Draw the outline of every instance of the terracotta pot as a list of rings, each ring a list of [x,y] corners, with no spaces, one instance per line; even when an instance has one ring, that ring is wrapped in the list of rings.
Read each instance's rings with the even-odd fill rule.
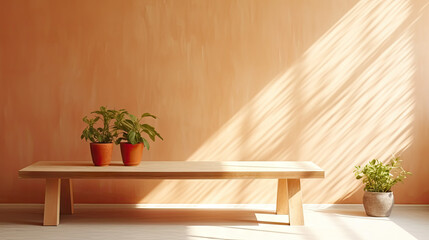
[[[107,166],[110,164],[112,156],[113,143],[90,143],[91,154],[92,156],[92,160],[95,166]]]
[[[394,197],[393,192],[369,192],[365,191],[363,198],[363,202],[366,214],[369,216],[380,217],[386,217],[390,216],[394,203]]]
[[[125,166],[135,166],[140,164],[142,157],[144,145],[143,143],[132,144],[130,143],[123,143],[121,142],[120,144],[122,159]]]

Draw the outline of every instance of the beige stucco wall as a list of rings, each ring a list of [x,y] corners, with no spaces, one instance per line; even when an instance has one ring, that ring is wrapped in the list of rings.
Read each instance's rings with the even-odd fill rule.
[[[415,173],[405,183],[394,188],[397,203],[429,203],[429,140],[429,49],[429,9],[426,1],[330,1],[220,0],[168,1],[2,1],[0,12],[0,202],[43,202],[44,180],[18,179],[17,170],[36,161],[77,160],[90,161],[89,146],[79,138],[84,125],[80,118],[101,105],[117,108],[125,108],[135,113],[151,112],[160,118],[153,123],[166,140],[152,144],[151,151],[144,151],[144,160],[200,161],[253,160],[272,160],[313,161],[326,170],[326,180],[303,180],[304,202],[309,203],[361,203],[362,187],[353,177],[353,166],[377,158],[385,160],[393,153],[402,153],[405,168]],[[75,201],[82,203],[274,203],[276,184],[274,180],[187,181],[110,180],[75,180]],[[114,160],[120,160],[119,148],[115,147]]]

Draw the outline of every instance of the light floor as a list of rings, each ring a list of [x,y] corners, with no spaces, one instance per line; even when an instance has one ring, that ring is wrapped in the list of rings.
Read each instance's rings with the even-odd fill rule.
[[[2,204],[0,208],[0,240],[25,239],[89,239],[101,239],[106,240],[115,239],[176,239],[180,240],[191,239],[215,240],[220,239],[232,240],[245,239],[260,239],[264,240],[275,239],[391,239],[429,239],[429,205],[396,205],[390,218],[375,218],[365,216],[362,205],[305,205],[305,227],[292,227],[285,223],[289,220],[286,215],[274,215],[274,205],[137,205],[76,205],[74,215],[61,216],[60,225],[56,227],[42,227],[43,211],[43,205],[22,205]]]

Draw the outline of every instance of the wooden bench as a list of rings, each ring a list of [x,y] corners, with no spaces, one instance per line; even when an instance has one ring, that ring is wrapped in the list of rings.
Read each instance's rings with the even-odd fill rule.
[[[123,166],[121,162],[114,162],[108,167],[94,167],[91,162],[67,161],[40,161],[20,170],[18,175],[22,178],[42,178],[46,180],[44,218],[43,225],[55,226],[59,224],[59,214],[73,214],[73,196],[71,179],[278,179],[277,199],[276,214],[288,214],[290,225],[304,225],[302,199],[300,179],[307,178],[324,178],[324,171],[313,162],[263,161],[203,161],[199,162],[193,161],[144,161],[138,166],[129,167]]]

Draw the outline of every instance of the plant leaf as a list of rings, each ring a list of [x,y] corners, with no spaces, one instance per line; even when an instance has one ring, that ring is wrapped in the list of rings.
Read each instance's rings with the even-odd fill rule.
[[[147,117],[151,117],[155,119],[158,118],[156,116],[149,113],[145,113],[141,115],[141,118]]]
[[[150,147],[150,146],[148,141],[146,139],[142,138],[144,145],[147,149],[148,151]]]
[[[128,135],[128,139],[131,144],[135,144],[137,143],[136,138],[136,132],[134,131],[130,131]]]

